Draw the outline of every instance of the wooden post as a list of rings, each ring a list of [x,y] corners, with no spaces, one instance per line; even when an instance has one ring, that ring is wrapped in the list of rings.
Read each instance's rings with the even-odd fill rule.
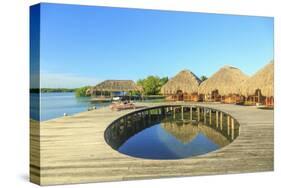
[[[182,105],[181,110],[181,119],[184,120],[184,107]]]
[[[148,111],[148,119],[149,125],[151,122],[151,114],[149,109]]]
[[[129,125],[128,122],[128,118],[126,115],[124,118],[124,127],[123,132],[127,137],[128,135],[128,129]]]
[[[143,111],[141,112],[142,124],[147,125],[148,123],[147,119],[147,115],[146,111]],[[135,125],[134,124],[134,126],[135,126]]]
[[[235,119],[231,118],[231,138],[233,141],[234,137],[234,120]]]
[[[218,129],[219,121],[219,114],[217,110],[216,112],[216,126]]]
[[[260,99],[261,95],[260,97],[260,91],[258,91],[258,101],[257,99],[258,103],[260,103]]]
[[[173,107],[173,117],[175,120],[176,116],[176,109],[177,108]]]
[[[211,126],[212,122],[212,111],[213,110],[209,109],[209,123]]]
[[[222,131],[223,125],[223,112],[220,112],[220,128]]]
[[[141,112],[139,113],[140,119],[140,120],[139,124],[145,124],[145,120],[143,114],[143,112]],[[135,123],[134,124],[135,126]],[[133,125],[133,127],[134,127],[134,126]]]
[[[190,121],[192,121],[192,105],[190,108]]]
[[[200,119],[200,109],[201,108],[197,107],[197,115],[198,117],[197,118],[199,123]]]
[[[230,133],[230,116],[228,114],[227,119],[227,134],[229,137]]]
[[[206,108],[204,108],[204,124],[206,124]]]

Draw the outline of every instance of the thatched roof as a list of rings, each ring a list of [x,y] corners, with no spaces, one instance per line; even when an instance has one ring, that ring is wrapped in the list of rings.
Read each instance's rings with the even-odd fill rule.
[[[197,127],[199,127],[199,132],[206,136],[209,139],[214,143],[221,147],[228,145],[231,142],[220,132],[215,130],[211,127],[205,125],[201,125]]]
[[[234,67],[228,66],[224,66],[218,71],[209,78],[200,84],[199,89],[199,93],[205,94],[209,94],[213,91],[217,89],[221,95],[235,94],[239,94],[241,93],[241,89],[240,87],[243,82],[248,79],[248,75],[247,77],[240,69]]]
[[[230,141],[221,133],[208,126],[205,125],[195,126],[191,124],[186,124],[182,123],[179,125],[173,122],[163,122],[161,126],[163,127],[165,131],[166,131],[173,136],[179,141],[184,144],[191,142],[200,132],[204,135],[209,139],[219,146],[222,147],[230,143]]]
[[[106,80],[98,84],[92,88],[91,87],[91,92],[96,91],[107,91],[111,92],[124,91],[126,92],[131,91],[140,91],[141,89],[140,87],[136,85],[134,81],[130,80]]]
[[[175,93],[179,90],[183,91],[181,92],[191,93],[196,92],[198,91],[198,87],[201,81],[195,74],[188,70],[184,70],[180,72],[177,75],[172,78],[163,86],[162,85],[161,92],[163,94],[171,93]]]
[[[261,94],[269,97],[274,95],[274,61],[272,61],[264,67],[251,77],[244,83],[242,85],[242,91],[243,95],[248,96],[246,95],[251,95],[255,93],[256,89],[260,89],[261,90]]]
[[[173,136],[179,141],[185,144],[186,143],[191,142],[197,135],[199,131],[198,126],[194,126],[190,124],[187,124],[181,123],[181,125],[178,125],[173,122],[164,122],[160,125],[164,128],[164,130]]]

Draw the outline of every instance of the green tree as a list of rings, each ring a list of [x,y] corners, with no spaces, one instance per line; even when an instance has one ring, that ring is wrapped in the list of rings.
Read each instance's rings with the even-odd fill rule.
[[[85,87],[77,88],[75,91],[75,95],[78,97],[83,97],[90,96],[89,92],[88,94],[87,91],[89,88],[90,90],[90,86],[83,86]]]
[[[147,78],[138,80],[137,83],[137,85],[141,86],[143,89],[143,94],[146,95],[155,95],[159,94],[162,86],[168,81],[168,77],[159,78],[158,76],[148,76]]]
[[[200,78],[202,82],[208,79],[206,76],[202,75]]]
[[[168,77],[162,77],[160,80],[160,85],[161,87],[168,82],[169,78],[168,80]]]

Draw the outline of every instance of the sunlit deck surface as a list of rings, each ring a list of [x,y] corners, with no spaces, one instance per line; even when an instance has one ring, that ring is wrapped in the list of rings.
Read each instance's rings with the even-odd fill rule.
[[[129,110],[116,112],[106,108],[85,112],[72,116],[59,118],[41,123],[40,136],[40,146],[38,136],[39,132],[36,128],[37,124],[31,124],[31,180],[42,185],[60,184],[81,183],[104,181],[112,181],[166,177],[186,176],[253,172],[273,170],[273,152],[274,147],[273,143],[273,111],[256,109],[256,107],[250,107],[234,105],[220,104],[194,103],[194,104],[221,110],[230,114],[240,122],[240,134],[236,140],[230,144],[218,150],[204,155],[178,160],[153,160],[134,158],[120,153],[114,150],[105,142],[104,135],[104,131],[110,123],[119,117],[133,111]],[[145,105],[178,104],[191,104],[193,103],[157,103]],[[40,153],[35,151],[40,147]]]

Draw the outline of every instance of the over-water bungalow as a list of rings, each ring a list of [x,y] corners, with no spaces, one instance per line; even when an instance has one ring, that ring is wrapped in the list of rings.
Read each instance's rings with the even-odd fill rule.
[[[122,96],[126,95],[129,96],[130,92],[137,91],[142,91],[142,88],[136,85],[134,81],[130,80],[106,80],[102,82],[93,87],[87,91],[92,97],[97,98],[111,98],[115,96]]]
[[[188,70],[184,70],[180,72],[175,76],[169,80],[166,84],[162,86],[161,90],[161,94],[165,95],[166,96],[166,100],[179,101],[201,101],[202,99],[200,95],[198,95],[198,88],[201,81],[195,74]]]
[[[200,84],[199,89],[199,94],[203,94],[205,96],[203,97],[204,101],[214,102],[235,103],[242,102],[239,100],[243,100],[243,97],[241,97],[241,83],[245,82],[248,78],[248,76],[243,73],[240,69],[230,66],[224,66],[209,78]]]
[[[253,105],[257,105],[257,104],[269,106],[274,106],[274,61],[272,61],[264,67],[251,77],[244,83],[242,85],[242,92],[243,94],[246,98],[245,104]]]
[[[228,95],[223,97],[222,101],[221,102],[228,104],[240,104],[244,103],[245,99],[245,97],[243,95],[239,94],[230,94]]]

